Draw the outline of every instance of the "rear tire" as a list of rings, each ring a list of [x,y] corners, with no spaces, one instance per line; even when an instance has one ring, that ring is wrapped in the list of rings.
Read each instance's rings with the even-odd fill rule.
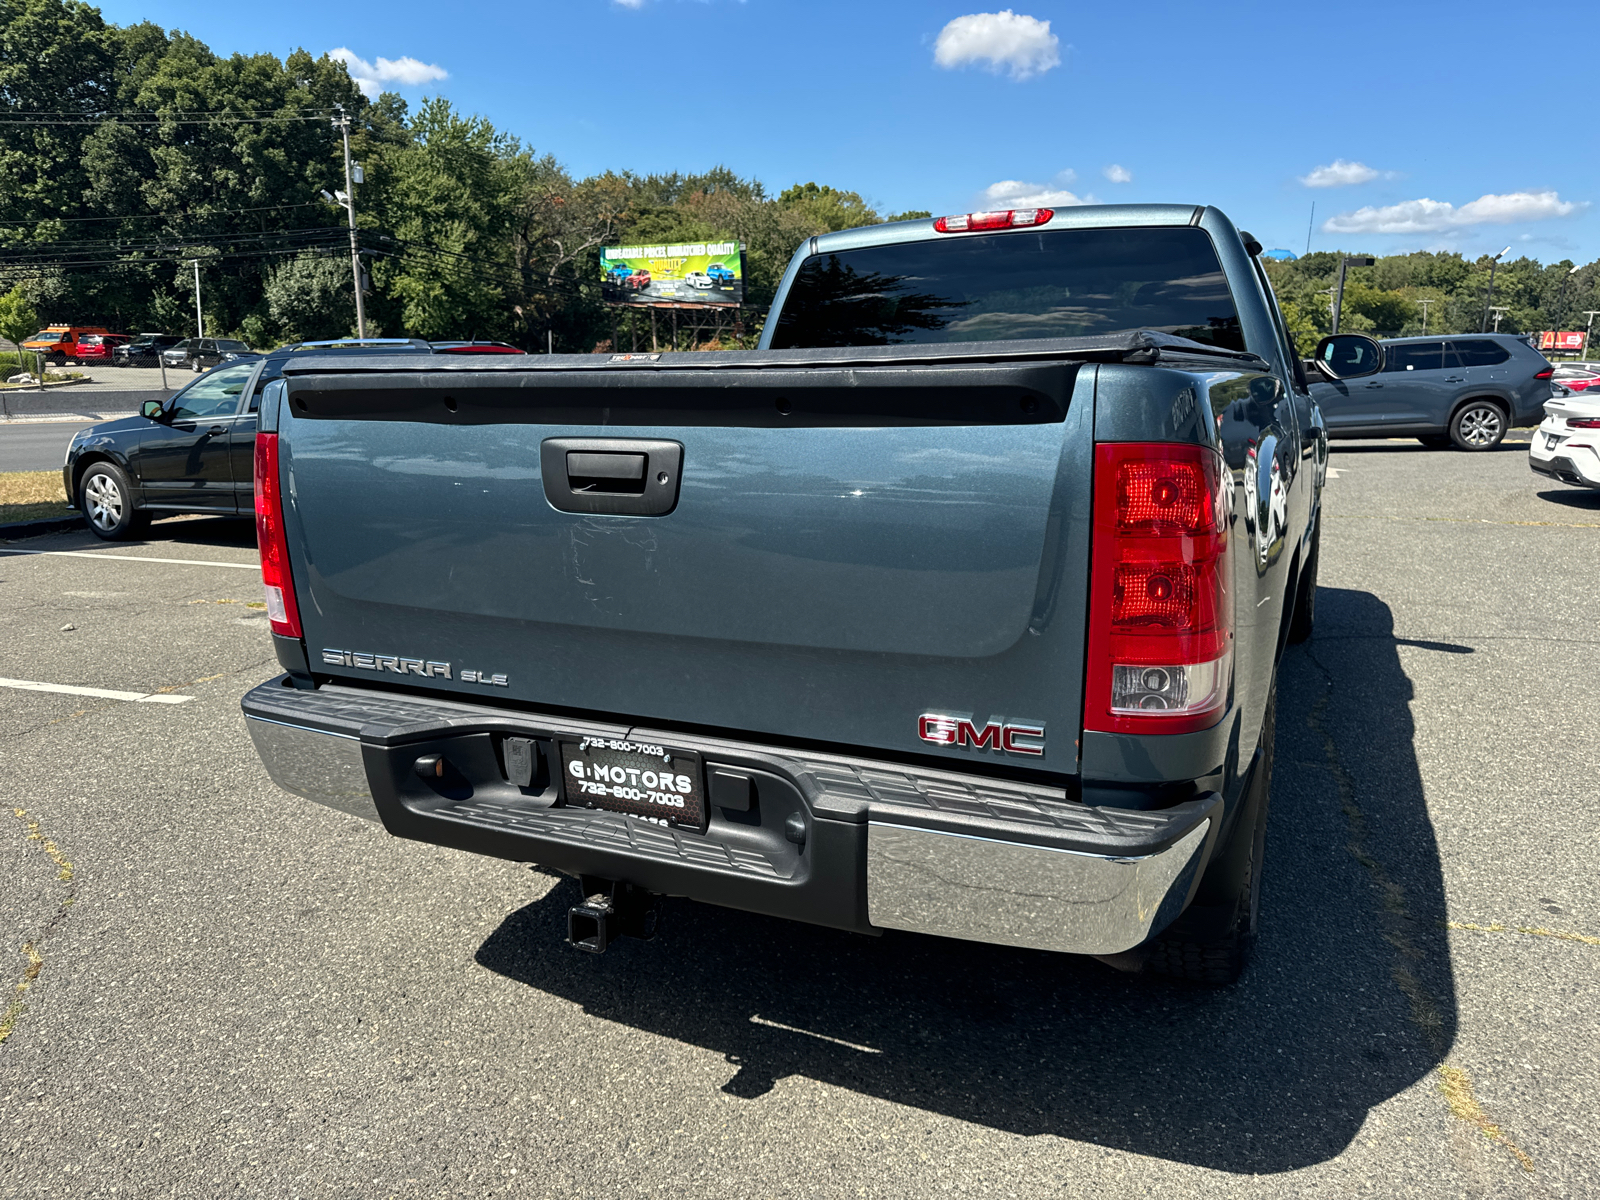
[[[1231,916],[1223,932],[1209,937],[1197,937],[1183,929],[1183,919],[1148,944],[1143,970],[1207,986],[1225,986],[1238,980],[1253,953],[1258,935],[1260,898],[1275,732],[1275,685],[1266,710],[1260,742],[1260,757],[1242,800],[1244,814],[1255,813],[1251,827],[1234,829],[1233,838],[1249,837],[1248,862],[1233,901]],[[1209,871],[1223,868],[1226,862],[1215,857]],[[1228,855],[1219,847],[1218,855],[1225,860]]]
[[[150,513],[134,509],[132,488],[126,472],[112,463],[100,462],[92,465],[85,472],[79,484],[79,506],[86,518],[91,532],[103,540],[112,541],[124,540],[142,535],[150,527]]]
[[[1449,427],[1451,440],[1458,448],[1469,451],[1492,451],[1503,440],[1508,422],[1507,414],[1500,406],[1489,400],[1474,400],[1466,402],[1453,416]]]

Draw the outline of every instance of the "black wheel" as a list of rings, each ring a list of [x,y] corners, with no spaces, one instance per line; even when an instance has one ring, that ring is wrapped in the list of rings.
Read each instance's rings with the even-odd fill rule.
[[[1458,448],[1470,451],[1488,451],[1499,445],[1506,432],[1507,419],[1504,410],[1491,400],[1474,400],[1466,403],[1455,413],[1450,425],[1450,439]]]
[[[1426,447],[1432,449],[1448,449],[1454,444],[1449,434],[1439,435],[1421,435],[1416,439]]]
[[[1321,517],[1319,512],[1308,559],[1301,572],[1288,634],[1288,642],[1296,644],[1304,643],[1312,637],[1315,617],[1315,600],[1320,552]]]
[[[1263,720],[1259,756],[1242,798],[1240,824],[1233,830],[1230,845],[1218,849],[1201,882],[1194,905],[1170,928],[1148,944],[1144,967],[1146,971],[1209,986],[1223,986],[1237,981],[1251,957],[1258,935],[1260,892],[1269,801],[1275,727],[1275,687]]]
[[[79,486],[80,509],[87,519],[90,530],[101,539],[111,541],[127,539],[141,535],[149,527],[150,514],[134,509],[132,489],[127,474],[114,464],[102,462],[94,464],[84,473]]]

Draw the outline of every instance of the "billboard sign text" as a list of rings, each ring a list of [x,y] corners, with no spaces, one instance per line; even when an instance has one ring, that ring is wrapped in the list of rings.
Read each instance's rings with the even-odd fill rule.
[[[683,304],[739,306],[743,299],[743,262],[740,243],[734,241],[681,244],[602,247],[600,265],[603,297],[607,302],[632,305]]]

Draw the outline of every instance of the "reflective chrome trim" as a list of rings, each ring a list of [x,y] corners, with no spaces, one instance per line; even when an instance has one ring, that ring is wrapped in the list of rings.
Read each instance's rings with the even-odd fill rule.
[[[1112,954],[1131,949],[1175,919],[1188,899],[1211,822],[1204,820],[1167,849],[1139,858],[1117,858],[870,821],[867,866],[869,920],[876,926],[998,944],[1082,954]]]
[[[285,790],[349,814],[374,821],[379,819],[368,784],[359,738],[349,735],[332,733],[246,715],[246,725],[259,756],[273,782]]]

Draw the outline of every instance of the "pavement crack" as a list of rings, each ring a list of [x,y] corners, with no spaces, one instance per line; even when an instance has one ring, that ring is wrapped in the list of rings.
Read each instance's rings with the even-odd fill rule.
[[[45,964],[43,949],[46,942],[66,920],[76,897],[75,867],[61,851],[53,839],[43,833],[37,820],[22,808],[12,808],[13,815],[26,829],[26,840],[37,843],[40,851],[48,857],[56,867],[58,881],[63,887],[54,912],[39,930],[20,947],[27,963],[0,1017],[0,1046],[8,1041],[26,1010],[26,994],[39,977]]]
[[[1512,933],[1575,942],[1592,946],[1600,946],[1600,937],[1568,931],[1553,930],[1542,927],[1520,926],[1507,926],[1501,923],[1485,925],[1470,922],[1446,921],[1441,924],[1450,929],[1487,934],[1500,933]]]
[[[1307,714],[1307,725],[1323,742],[1325,765],[1334,781],[1347,828],[1347,850],[1366,871],[1379,894],[1382,937],[1395,950],[1390,976],[1407,1002],[1410,1020],[1422,1036],[1432,1056],[1437,1060],[1438,1085],[1451,1114],[1479,1129],[1487,1139],[1504,1147],[1527,1173],[1535,1170],[1534,1162],[1484,1111],[1476,1099],[1469,1073],[1447,1061],[1448,1051],[1439,1003],[1412,967],[1425,957],[1409,933],[1414,923],[1404,887],[1396,881],[1369,848],[1365,815],[1357,802],[1357,787],[1324,720],[1334,684],[1333,675],[1308,645],[1306,656],[1324,680],[1324,691]]]

